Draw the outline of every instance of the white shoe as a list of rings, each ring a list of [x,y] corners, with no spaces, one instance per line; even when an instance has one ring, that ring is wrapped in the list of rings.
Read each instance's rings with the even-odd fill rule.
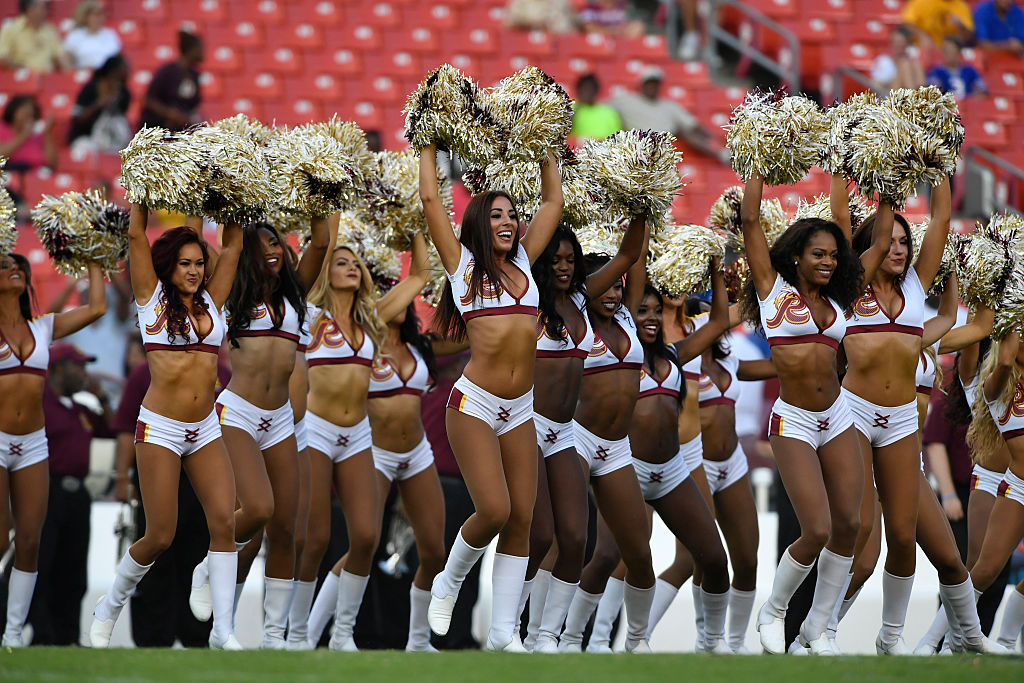
[[[272,638],[264,637],[260,649],[265,650],[275,650],[282,651],[288,649],[288,643],[282,638]]]
[[[785,622],[783,618],[776,618],[766,614],[765,611],[766,603],[759,612],[757,624],[756,628],[759,633],[762,646],[767,654],[783,654],[786,652],[785,635]]]
[[[755,654],[749,649],[745,645],[741,645],[739,648],[733,651],[733,654],[740,656],[751,656]]]
[[[541,638],[539,636],[532,652],[536,654],[557,654],[559,650],[557,641],[547,637]]]
[[[213,608],[212,601],[212,595],[206,558],[194,567],[191,588],[189,598],[189,606],[195,618],[202,622],[209,621],[212,617]]]
[[[964,639],[963,643],[965,652],[969,652],[989,654],[1011,655],[1015,653],[985,636],[981,636],[980,642],[972,642]]]
[[[709,654],[718,656],[733,655],[734,653],[725,640],[721,639],[714,647],[709,650],[706,650]]]
[[[219,644],[211,633],[209,641],[209,648],[212,650],[235,651],[244,651],[243,647],[232,633],[222,642]]]
[[[560,641],[558,647],[558,653],[563,654],[577,654],[582,653],[582,648],[581,643],[572,643]]]
[[[831,636],[827,638],[834,655],[839,656],[843,654],[839,646],[836,638]]]
[[[796,656],[805,656],[809,655],[809,649],[802,645],[795,639],[789,646],[787,652],[788,654]]]
[[[444,596],[438,596],[433,589],[439,577],[436,576],[432,584],[431,597],[428,607],[427,616],[428,623],[432,632],[440,636],[446,635],[450,627],[451,620],[455,605],[457,596],[446,595]]]
[[[915,649],[913,653],[914,656],[927,657],[937,655],[936,650],[929,645],[923,644]]]
[[[489,636],[485,644],[485,651],[489,651],[519,654],[527,654],[528,652],[523,645],[520,637],[518,633],[514,633],[510,641],[501,647],[496,647]]]
[[[328,644],[328,648],[330,651],[341,652],[357,652],[359,651],[354,641],[354,638],[350,636],[341,641],[340,641],[332,636]]]
[[[310,651],[316,648],[307,639],[303,639],[298,641],[288,640],[286,642],[286,650],[291,651]]]
[[[680,60],[687,61],[693,61],[698,57],[700,46],[700,34],[694,30],[683,34],[677,51],[677,55]]]
[[[23,641],[22,636],[20,633],[16,635],[10,635],[6,632],[5,632],[1,643],[2,647],[9,648],[19,648],[23,647]]]
[[[652,654],[652,651],[647,640],[645,639],[636,643],[631,649],[627,642],[625,650],[627,653],[634,654]]]
[[[809,654],[819,656],[836,656],[827,637],[824,633],[814,640],[809,640],[803,635],[802,628],[797,637],[797,641],[809,650]]]
[[[407,652],[436,653],[440,652],[431,645],[427,643],[426,647],[420,648],[412,648],[407,646],[405,650]]]
[[[905,642],[901,635],[894,644],[887,646],[883,643],[880,634],[876,639],[875,645],[877,655],[905,656],[909,656],[913,654]]]
[[[585,650],[589,654],[613,654],[613,651],[609,644],[601,644],[590,642]]]
[[[101,620],[96,617],[94,609],[94,614],[90,629],[90,641],[91,647],[99,649],[104,649],[109,647],[109,643],[115,623],[115,618]],[[105,594],[96,604],[97,608],[106,597]]]

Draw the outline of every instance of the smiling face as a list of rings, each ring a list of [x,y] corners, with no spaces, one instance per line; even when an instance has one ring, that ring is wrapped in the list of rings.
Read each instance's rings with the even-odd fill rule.
[[[569,290],[575,269],[575,254],[571,243],[566,240],[561,240],[552,260],[552,267],[555,278],[555,288],[560,292],[566,292]]]
[[[492,202],[489,214],[493,247],[496,254],[502,257],[510,251],[519,227],[518,215],[512,204],[507,198],[499,196]]]
[[[27,288],[27,278],[25,274],[14,259],[8,255],[0,259],[0,292],[12,292],[16,295],[20,295]]]
[[[202,251],[199,245],[193,242],[185,244],[179,251],[175,267],[171,277],[171,283],[182,295],[194,295],[199,289],[205,277],[205,262]]]
[[[602,319],[610,319],[614,314],[618,307],[621,303],[623,294],[623,285],[620,279],[610,288],[593,301],[591,309]]]
[[[329,282],[332,289],[343,291],[357,291],[361,285],[362,274],[357,260],[354,254],[350,249],[342,247],[335,250],[333,254],[329,269]]]
[[[284,249],[279,240],[271,231],[264,229],[259,229],[258,234],[266,266],[269,271],[275,274],[279,274],[283,265],[284,253]]]
[[[662,305],[657,296],[647,293],[640,304],[635,318],[638,336],[641,342],[649,344],[654,342],[662,327]]]
[[[799,256],[796,263],[797,274],[802,281],[814,287],[823,287],[827,286],[836,267],[838,255],[838,248],[835,238],[830,232],[820,230],[809,237],[803,252]]]
[[[906,270],[910,253],[909,241],[906,229],[898,222],[894,222],[892,233],[892,239],[890,248],[886,258],[881,265],[880,270],[888,275],[895,277],[903,274]]]

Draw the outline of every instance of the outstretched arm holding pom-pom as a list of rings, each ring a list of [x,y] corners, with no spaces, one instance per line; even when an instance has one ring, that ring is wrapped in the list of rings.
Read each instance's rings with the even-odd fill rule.
[[[53,339],[62,338],[84,328],[102,317],[106,311],[106,298],[104,277],[101,267],[96,262],[89,262],[88,267],[89,295],[87,304],[62,313],[57,313],[53,320]]]
[[[764,181],[760,174],[754,171],[746,182],[740,212],[744,245],[750,272],[758,298],[763,299],[769,296],[773,288],[777,274],[771,262],[768,243],[760,222],[760,207]]]
[[[948,178],[932,189],[930,203],[930,217],[927,229],[920,245],[920,254],[914,266],[921,282],[926,291],[930,290],[941,264],[946,243],[948,238],[951,212],[951,190]]]
[[[520,242],[525,249],[531,264],[539,257],[551,239],[561,217],[564,206],[564,199],[562,191],[562,181],[557,162],[553,153],[549,149],[546,159],[541,165],[541,204],[530,223],[529,228]]]
[[[694,358],[706,349],[730,327],[730,310],[727,291],[721,271],[721,265],[718,257],[713,257],[710,264],[712,288],[712,295],[711,308],[707,323],[674,344],[677,351],[680,363],[685,363]]]
[[[421,148],[419,175],[419,191],[424,213],[431,239],[437,250],[442,264],[447,272],[452,273],[457,269],[461,256],[461,245],[455,234],[451,221],[439,195],[437,171],[437,145],[432,143]]]

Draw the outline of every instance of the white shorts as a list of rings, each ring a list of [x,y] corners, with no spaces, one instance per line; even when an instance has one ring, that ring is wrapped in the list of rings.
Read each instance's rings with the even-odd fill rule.
[[[827,410],[818,412],[810,411],[793,406],[778,398],[773,406],[769,426],[769,436],[774,435],[801,440],[816,450],[844,432],[853,425],[853,417],[843,393],[842,392]]]
[[[844,388],[842,392],[845,396],[852,414],[855,428],[866,437],[873,448],[885,447],[917,432],[919,419],[916,400],[904,405],[895,407],[880,406],[867,401]]]
[[[970,488],[972,491],[977,490],[987,493],[994,497],[998,495],[998,489],[1003,479],[1003,474],[992,471],[975,464],[972,471]]]
[[[301,420],[294,424],[294,431],[296,438],[297,452],[302,453],[308,446],[308,437],[305,414]]]
[[[686,462],[681,455],[678,453],[665,463],[655,464],[634,458],[632,462],[645,501],[653,501],[663,497],[675,489],[691,474]]]
[[[221,427],[232,427],[242,430],[251,436],[261,451],[266,450],[280,443],[295,434],[294,415],[289,401],[277,409],[271,410],[262,409],[225,388],[217,398],[215,406]]]
[[[587,462],[591,477],[599,477],[631,465],[633,461],[628,437],[613,441],[604,439],[595,435],[581,426],[578,422],[573,421],[573,429],[577,452]]]
[[[456,382],[450,394],[447,407],[479,419],[489,425],[498,437],[533,419],[533,389],[515,399],[507,399],[496,396],[482,389],[463,375]]]
[[[222,436],[216,412],[212,411],[202,422],[183,422],[171,419],[149,410],[141,406],[136,427],[135,444],[144,443],[157,445],[168,449],[183,458],[195,452]]]
[[[44,461],[48,458],[48,445],[45,427],[34,432],[21,435],[13,435],[0,432],[0,467],[10,472],[16,471]]]
[[[704,459],[703,464],[707,481],[712,495],[728,488],[737,482],[743,479],[749,470],[747,458],[741,446],[737,445],[736,449],[730,457],[722,461]]]
[[[678,453],[685,462],[689,473],[691,473],[702,466],[704,462],[703,457],[702,435],[698,433],[698,435],[689,441],[680,445]]]
[[[369,418],[365,417],[357,424],[347,427],[338,426],[311,412],[307,411],[305,419],[307,431],[308,447],[316,450],[328,456],[334,463],[338,463],[358,453],[371,450],[372,437]]]
[[[1007,469],[999,486],[997,491],[999,496],[1007,498],[1016,502],[1024,507],[1024,480],[1017,476],[1008,469]]]
[[[433,453],[429,442],[425,436],[411,451],[404,453],[396,453],[372,446],[372,454],[375,468],[379,471],[390,481],[402,481],[410,478],[429,468],[434,462]]]
[[[537,442],[544,459],[556,453],[575,448],[574,430],[572,421],[565,423],[557,423],[535,412],[533,416],[537,437]]]

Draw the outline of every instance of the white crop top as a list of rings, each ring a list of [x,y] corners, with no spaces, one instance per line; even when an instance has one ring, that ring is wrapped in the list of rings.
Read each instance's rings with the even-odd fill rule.
[[[991,401],[986,399],[991,415],[1004,440],[1008,440],[1024,434],[1024,385],[1017,383],[1013,396],[1008,404],[998,399]]]
[[[649,374],[646,366],[641,367],[639,398],[661,394],[671,396],[677,400],[682,390],[683,377],[676,362],[669,362],[669,370],[665,377],[661,380],[656,379],[653,375]]]
[[[309,309],[307,305],[307,314],[299,331],[299,337],[297,351],[305,353],[311,339],[310,328],[311,322],[309,316]]]
[[[264,302],[252,311],[248,328],[240,330],[236,333],[237,338],[246,337],[271,336],[283,338],[299,343],[301,335],[299,324],[298,314],[287,299],[283,299],[284,319],[275,330],[272,309]],[[230,325],[230,315],[225,315],[226,322]]]
[[[571,331],[563,324],[562,328],[563,338],[554,339],[549,336],[544,325],[544,319],[540,313],[538,317],[537,358],[586,358],[594,345],[594,331],[591,325],[586,309],[586,297],[582,292],[576,292],[571,299],[584,322],[584,333],[578,341],[572,337]]]
[[[635,324],[629,312],[624,306],[620,305],[613,315],[613,321],[626,335],[629,345],[624,357],[617,356],[601,337],[595,328],[593,345],[584,363],[584,374],[592,374],[612,370],[622,369],[637,370],[642,367],[644,352],[637,336]]]
[[[49,360],[49,349],[52,341],[54,314],[50,313],[27,321],[30,332],[34,340],[34,345],[31,353],[24,359],[19,358],[10,344],[0,332],[0,375],[25,373],[46,376]]]
[[[740,396],[741,389],[738,377],[739,360],[730,355],[723,359],[712,360],[711,362],[718,364],[722,370],[725,370],[729,378],[728,383],[723,390],[717,386],[709,375],[702,373],[698,383],[699,391],[699,407],[703,407],[715,405],[735,405]]]
[[[686,380],[699,381],[703,374],[701,369],[702,359],[702,354],[698,354],[682,365],[684,376]],[[709,313],[702,313],[690,319],[691,329],[685,333],[687,337],[699,329],[706,325],[709,319]]]
[[[412,344],[405,344],[416,364],[410,377],[406,379],[402,378],[398,369],[388,358],[381,356],[375,361],[372,366],[368,398],[382,398],[401,394],[420,395],[426,392],[430,384],[430,377],[426,363],[418,350]]]
[[[311,304],[307,304],[307,318],[310,328],[310,338],[306,348],[307,366],[353,364],[372,366],[375,353],[374,343],[365,330],[361,330],[363,335],[362,342],[358,349],[353,347],[329,312]]]
[[[922,351],[919,356],[916,374],[916,382],[917,392],[931,396],[933,392],[936,375],[936,367],[929,355]],[[938,347],[941,342],[941,340],[932,347],[937,351]]]
[[[448,274],[456,306],[466,321],[479,316],[505,314],[525,314],[536,316],[538,312],[539,295],[537,287],[533,279],[529,259],[524,248],[520,243],[517,255],[511,262],[526,277],[526,286],[520,298],[514,297],[499,284],[491,284],[485,274],[482,286],[484,291],[483,296],[473,297],[469,291],[474,265],[473,255],[465,246],[461,244],[461,256],[459,264],[454,274]]]
[[[196,322],[190,314],[186,322],[186,335],[176,334],[171,341],[167,328],[168,321],[165,304],[161,300],[164,294],[163,282],[158,281],[155,291],[145,304],[141,305],[136,301],[137,312],[145,350],[198,351],[218,353],[226,333],[226,324],[220,312],[216,307],[210,294],[204,290],[202,296],[212,323],[206,335],[199,337]]]
[[[976,400],[977,402],[979,391],[982,389],[979,382],[980,372],[977,372],[969,383],[963,386],[965,394],[967,398],[968,404],[973,415]],[[979,371],[980,369],[980,360],[979,362]]]
[[[759,301],[762,326],[770,346],[799,344],[804,343],[821,343],[836,349],[846,333],[846,320],[843,312],[837,303],[830,299],[826,299],[833,310],[834,319],[824,328],[819,327],[813,318],[810,308],[798,290],[777,275],[772,291],[766,299]]]
[[[870,284],[865,291],[854,303],[848,319],[846,331],[847,335],[875,332],[897,332],[919,336],[923,334],[925,300],[926,294],[914,268],[910,267],[907,271],[900,288],[901,309],[892,317],[883,310]]]

